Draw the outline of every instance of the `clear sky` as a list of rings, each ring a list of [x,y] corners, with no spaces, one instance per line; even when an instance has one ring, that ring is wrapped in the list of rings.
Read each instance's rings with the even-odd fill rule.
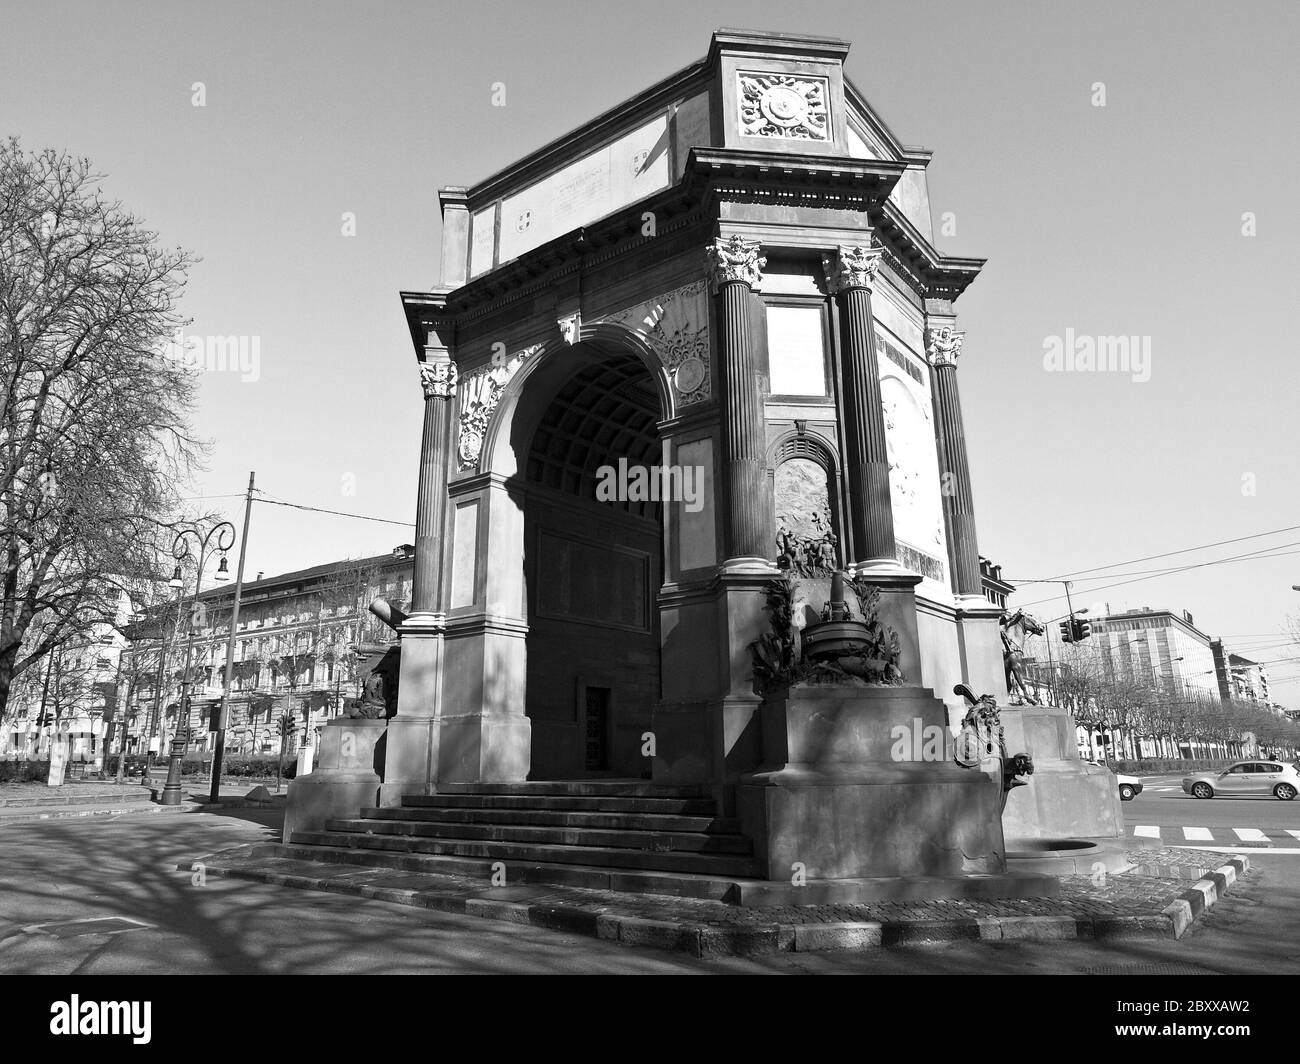
[[[266,492],[285,501],[413,522],[422,399],[396,292],[437,282],[438,186],[472,183],[703,55],[717,27],[791,30],[851,40],[847,72],[904,142],[935,150],[929,181],[936,229],[950,211],[957,231],[936,239],[942,251],[988,257],[984,273],[957,304],[967,339],[959,370],[982,549],[1013,578],[1049,577],[1300,524],[1294,420],[1296,356],[1290,321],[1300,269],[1300,212],[1296,208],[1299,4],[1081,3],[765,2],[548,3],[7,2],[0,28],[0,133],[89,156],[108,177],[106,187],[173,243],[200,254],[184,306],[194,333],[257,337],[259,373],[207,372],[196,427],[215,444],[196,489],[235,520],[250,469]],[[1279,699],[1300,706],[1300,671],[1281,642],[1285,616],[1300,609],[1300,529],[1115,571],[1131,573],[1286,545],[1277,559],[1239,561],[1090,592],[1131,576],[1076,583],[1075,602],[1189,609],[1200,627],[1270,665]],[[258,505],[249,544],[250,575],[387,550],[414,530]],[[1046,372],[1044,342],[1067,333],[1150,337],[1150,380],[1124,373]],[[1065,612],[1056,599],[1030,607],[1046,618]],[[1056,594],[1046,585],[1020,594],[1025,604]],[[492,107],[492,83],[506,84],[506,107]],[[1254,212],[1256,236],[1243,236],[1243,213]],[[356,236],[343,236],[344,212],[355,215]],[[194,83],[202,81],[206,106],[193,107]],[[1096,82],[1105,84],[1105,107],[1094,106]]]

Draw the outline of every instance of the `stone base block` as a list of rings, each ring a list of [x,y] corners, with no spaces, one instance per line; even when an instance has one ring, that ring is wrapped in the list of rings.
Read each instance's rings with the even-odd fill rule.
[[[1075,754],[1075,722],[1063,708],[1048,706],[1012,706],[999,709],[1009,752],[1027,751],[1034,756],[1035,771],[1029,787],[1016,788],[1009,794],[1002,820],[1006,838],[1035,839],[1084,839],[1121,838],[1124,822],[1115,776],[1107,768],[1082,762]]]
[[[499,716],[472,714],[464,716],[444,716],[437,724],[437,773],[434,783],[498,783],[525,782],[529,773],[531,754],[531,721],[522,715]]]
[[[1003,873],[1006,868],[1003,842],[999,823],[1000,783],[984,773],[946,765],[880,765],[864,769],[859,779],[789,768],[773,774],[756,774],[741,784],[738,802],[743,828],[755,839],[764,878],[775,881],[849,879]]]
[[[382,774],[386,786],[397,785],[407,788],[409,793],[422,793],[437,766],[438,752],[437,748],[438,730],[436,721],[428,718],[403,718],[400,713],[389,722],[385,768]]]
[[[306,776],[293,780],[289,785],[283,831],[283,838],[287,843],[295,832],[322,831],[328,819],[343,818],[355,818],[363,807],[373,807],[378,803],[379,777],[372,771],[349,772],[319,769]]]
[[[809,686],[766,700],[762,709],[765,762],[777,767],[742,778],[736,800],[743,830],[753,838],[762,876],[775,882],[1001,874],[1006,868],[1000,817],[1001,779],[991,773],[961,767],[948,760],[930,760],[928,749],[898,739],[946,726],[946,706],[924,688],[868,688]]]

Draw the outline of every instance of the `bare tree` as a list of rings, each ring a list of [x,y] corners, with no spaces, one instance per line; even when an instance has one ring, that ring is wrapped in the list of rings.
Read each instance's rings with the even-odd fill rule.
[[[89,162],[51,150],[28,154],[12,139],[0,143],[0,713],[6,704],[13,681],[52,650],[99,624],[115,624],[121,597],[162,576],[158,564],[171,540],[165,532],[177,501],[176,489],[202,451],[189,428],[195,380],[181,360],[164,354],[168,334],[184,325],[174,310],[193,259],[183,250],[159,248],[156,236],[117,202],[105,199]],[[23,646],[33,621],[41,613],[49,619],[38,642]]]

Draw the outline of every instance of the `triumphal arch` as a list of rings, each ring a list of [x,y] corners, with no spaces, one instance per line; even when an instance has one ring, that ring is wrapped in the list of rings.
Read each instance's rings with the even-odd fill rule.
[[[401,294],[424,394],[413,609],[402,625],[399,712],[388,722],[381,805],[466,785],[595,780],[699,786],[762,835],[782,816],[800,832],[842,833],[841,822],[911,803],[929,819],[899,829],[942,836],[942,853],[966,849],[966,866],[999,870],[996,797],[971,799],[972,775],[951,762],[888,766],[879,732],[892,722],[962,720],[958,683],[1006,702],[998,609],[984,596],[958,381],[966,357],[954,304],[979,273],[983,260],[945,255],[934,244],[926,178],[931,152],[903,143],[844,74],[845,41],[725,30],[714,35],[706,57],[474,186],[442,188],[441,285]],[[792,631],[834,617],[844,586],[869,594],[897,648],[888,668],[869,655],[822,670],[833,681],[766,690],[756,674],[755,646],[774,630],[773,581],[791,587]],[[944,857],[883,865],[887,871],[961,871]],[[824,875],[864,874],[862,866],[822,860]]]

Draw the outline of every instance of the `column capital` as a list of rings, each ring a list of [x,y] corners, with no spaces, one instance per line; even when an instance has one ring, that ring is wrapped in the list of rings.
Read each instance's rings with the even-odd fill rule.
[[[965,332],[956,330],[950,323],[928,328],[926,335],[926,351],[931,365],[935,367],[946,366],[956,366],[964,340]]]
[[[454,362],[448,361],[439,361],[435,362],[422,362],[419,367],[425,400],[436,398],[449,399],[454,396],[459,373]]]
[[[727,238],[717,238],[705,247],[705,261],[712,291],[716,293],[725,283],[740,282],[751,288],[757,286],[761,279],[761,270],[766,264],[766,258],[760,254],[760,244],[756,241],[749,241],[738,235]]]
[[[871,291],[874,285],[874,278],[881,261],[883,252],[882,247],[869,245],[840,245],[834,253],[823,254],[822,258],[828,291],[833,295],[856,288]]]

